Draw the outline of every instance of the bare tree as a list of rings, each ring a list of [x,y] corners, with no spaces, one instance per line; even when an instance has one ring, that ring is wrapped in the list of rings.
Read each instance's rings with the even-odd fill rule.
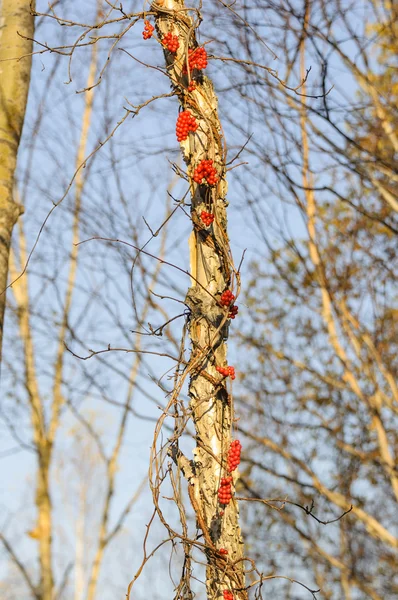
[[[246,455],[242,494],[248,500],[247,519],[258,526],[257,558],[261,560],[265,535],[271,535],[272,564],[277,572],[288,565],[293,576],[309,570],[325,598],[353,599],[395,597],[398,581],[390,574],[397,555],[397,432],[396,293],[397,178],[395,141],[396,121],[396,70],[391,68],[396,46],[395,8],[391,4],[367,2],[355,5],[321,2],[267,3],[267,17],[274,26],[269,42],[277,54],[287,56],[287,71],[278,73],[291,89],[300,81],[300,96],[259,73],[256,49],[247,38],[247,29],[235,28],[246,44],[247,57],[238,56],[247,79],[236,89],[242,94],[251,131],[244,128],[244,118],[230,118],[230,125],[242,135],[254,134],[243,155],[253,179],[249,186],[246,173],[236,173],[236,182],[247,195],[258,243],[253,261],[246,302],[252,317],[247,319],[241,352],[249,353],[240,401],[245,417],[239,425],[250,447]],[[254,16],[247,19],[250,26],[260,25]],[[322,522],[337,520],[347,510],[345,517],[325,527]],[[316,519],[301,520],[304,513],[311,514]]]
[[[5,295],[7,284],[9,253],[13,228],[23,209],[14,199],[14,180],[17,158],[18,148],[24,120],[29,87],[34,19],[31,6],[34,10],[34,4],[27,0],[2,0],[0,5],[0,136],[0,287],[0,364],[1,358],[4,325]]]
[[[81,573],[80,557],[65,551],[59,556],[61,508],[66,496],[61,497],[55,475],[68,424],[76,422],[98,454],[102,475],[94,506],[88,507],[98,520],[92,534],[84,580],[80,582],[86,598],[95,598],[105,552],[123,529],[143,489],[142,481],[125,482],[122,495],[117,493],[121,487],[117,478],[132,418],[137,413],[132,405],[139,383],[140,349],[141,341],[127,330],[120,311],[108,305],[106,295],[99,300],[98,288],[108,279],[107,267],[117,272],[128,284],[130,277],[131,260],[120,251],[110,266],[99,264],[97,273],[91,268],[90,257],[81,258],[81,236],[86,227],[100,223],[102,231],[115,228],[112,212],[107,210],[112,198],[111,192],[104,187],[95,210],[90,204],[96,191],[91,168],[82,168],[93,138],[109,135],[107,121],[94,132],[93,108],[96,101],[105,116],[110,108],[108,92],[97,101],[95,83],[98,72],[98,47],[93,43],[84,71],[86,92],[74,113],[65,112],[67,128],[61,119],[54,124],[52,113],[58,83],[60,62],[56,61],[45,75],[45,84],[32,80],[35,114],[28,124],[31,136],[26,144],[17,185],[27,208],[26,217],[18,224],[10,257],[10,274],[13,284],[8,299],[9,323],[3,382],[7,391],[1,403],[1,416],[7,430],[6,439],[16,442],[18,450],[33,454],[37,461],[31,493],[25,501],[25,510],[18,508],[18,519],[12,519],[14,508],[8,507],[9,520],[1,524],[0,538],[3,549],[22,585],[23,593],[43,600],[63,596],[69,588],[74,567]],[[128,354],[122,370],[120,360],[110,364],[104,359],[97,372],[86,373],[83,360],[79,372],[70,364],[78,362],[69,349],[70,344],[85,350],[90,343],[83,333],[89,329],[107,346],[108,339],[98,325],[99,314],[105,329],[105,314],[114,329],[133,341],[133,354]],[[67,212],[52,222],[46,243],[37,250],[33,269],[23,273],[38,231],[34,228],[48,209],[42,204],[31,210],[38,198],[52,199],[65,183],[62,173],[66,166],[76,173]],[[150,267],[141,260],[136,266],[137,280],[145,284],[136,294],[136,323],[132,311],[130,327],[145,321],[156,306],[156,300],[152,295],[161,274],[161,261]],[[95,399],[102,402],[96,413],[116,411],[116,423],[103,432],[87,418],[87,405]],[[123,221],[124,231],[134,239],[138,234],[140,217],[137,194],[135,211],[129,210]],[[29,537],[37,546],[37,567],[24,548],[22,522]],[[105,385],[110,376],[119,377],[119,391],[116,401]],[[59,143],[59,150],[50,154],[44,174],[37,167],[45,162],[45,148],[52,148]],[[167,226],[159,236],[159,257],[165,252]],[[68,145],[68,128],[75,133],[75,144]],[[108,167],[114,163],[114,149],[111,142]],[[171,210],[167,202],[163,212],[166,220]],[[7,594],[21,589],[10,584]],[[67,502],[74,503],[71,485]],[[100,19],[101,3],[97,3],[97,15]],[[54,184],[54,171],[61,176]],[[119,174],[115,168],[114,176],[117,185]]]

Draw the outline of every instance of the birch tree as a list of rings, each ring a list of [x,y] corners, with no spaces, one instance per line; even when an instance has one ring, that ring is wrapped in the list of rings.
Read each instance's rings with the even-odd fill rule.
[[[181,432],[181,418],[176,419],[175,432],[171,441],[172,455],[187,481],[189,497],[204,539],[203,550],[207,558],[206,590],[208,599],[235,597],[247,598],[244,579],[243,544],[238,518],[238,503],[231,500],[231,488],[234,484],[228,454],[231,448],[234,416],[233,399],[228,382],[235,379],[234,368],[228,365],[226,344],[231,317],[235,316],[234,300],[239,292],[240,281],[238,272],[234,264],[228,241],[226,207],[226,144],[218,116],[217,101],[212,82],[203,72],[208,63],[206,49],[198,44],[195,31],[199,24],[199,14],[196,10],[188,9],[184,2],[171,2],[152,5],[160,38],[166,47],[165,55],[169,78],[182,110],[177,121],[177,135],[186,165],[191,201],[191,217],[193,228],[189,243],[191,284],[185,301],[190,310],[188,329],[191,347],[191,355],[176,383],[168,406],[177,408],[183,384],[188,377],[189,411],[194,424],[196,445],[193,462],[183,455],[177,445]],[[157,467],[154,471],[158,481],[152,479],[155,502],[160,481]],[[167,42],[167,35],[178,40],[177,52]],[[186,577],[181,594],[189,593],[189,581]],[[190,544],[185,541],[187,559],[191,554]],[[157,462],[157,443],[153,460]]]
[[[34,19],[33,12],[35,4],[27,0],[1,0],[0,5],[0,240],[0,363],[1,358],[4,322],[5,300],[5,291],[7,286],[9,253],[13,228],[23,209],[16,201],[14,197],[14,179],[18,150],[25,114],[29,87],[31,64],[32,43],[34,27]]]

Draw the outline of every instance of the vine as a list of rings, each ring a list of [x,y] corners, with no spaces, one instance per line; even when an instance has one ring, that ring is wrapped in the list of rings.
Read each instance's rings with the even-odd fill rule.
[[[167,3],[153,5],[156,30],[164,51],[168,76],[181,107],[176,124],[176,136],[187,165],[191,199],[191,216],[193,231],[190,242],[191,271],[193,284],[187,294],[186,303],[190,310],[188,329],[192,346],[190,361],[177,375],[169,407],[187,414],[179,398],[184,381],[189,377],[190,412],[183,420],[177,419],[169,452],[187,480],[191,502],[206,543],[202,549],[207,557],[206,585],[208,598],[230,600],[237,598],[246,599],[243,546],[238,520],[239,516],[237,501],[232,501],[237,468],[240,461],[241,444],[231,440],[234,415],[232,396],[226,386],[226,379],[235,380],[235,367],[226,365],[226,340],[228,336],[229,322],[237,316],[238,308],[234,303],[239,292],[239,274],[234,266],[227,233],[226,202],[226,148],[217,112],[217,100],[211,81],[203,72],[209,66],[206,48],[197,44],[196,31],[201,19],[191,19],[183,3],[171,1]],[[194,451],[194,461],[188,461],[179,448],[179,439],[188,418],[194,421],[197,445]],[[157,513],[163,518],[158,502],[160,484],[157,442],[160,429],[158,427],[154,441],[152,489]],[[191,561],[194,540],[184,539],[185,551]],[[151,31],[146,21],[143,35],[148,36]],[[167,523],[163,520],[170,533],[175,534]],[[175,498],[181,513],[180,498]],[[189,587],[189,582],[185,580],[185,588]],[[217,545],[221,549],[215,553]]]

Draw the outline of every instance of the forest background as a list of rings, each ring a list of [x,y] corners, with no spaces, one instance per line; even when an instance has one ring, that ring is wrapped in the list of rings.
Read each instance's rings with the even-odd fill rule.
[[[208,71],[219,99],[218,109],[228,149],[228,229],[236,264],[242,260],[238,316],[231,322],[228,355],[238,374],[232,391],[238,419],[234,426],[243,448],[237,492],[246,553],[270,579],[262,582],[262,596],[290,600],[312,597],[334,600],[392,599],[398,595],[397,555],[398,541],[397,235],[398,231],[397,154],[397,17],[394,2],[250,0],[229,5],[217,1],[203,4],[199,38],[209,54]],[[153,510],[147,475],[154,429],[173,385],[174,359],[180,351],[189,265],[188,240],[191,227],[182,160],[174,132],[178,109],[163,70],[163,50],[155,39],[142,40],[143,18],[151,18],[150,7],[90,0],[83,4],[65,1],[36,4],[32,73],[14,192],[25,211],[15,225],[11,252],[2,364],[0,457],[2,462],[0,595],[6,600],[21,598],[90,600],[123,597],[142,560],[143,541]],[[134,597],[175,598],[184,557],[172,542],[155,553],[134,586]],[[50,425],[53,442],[48,465],[37,462],[40,424],[33,417],[40,413]],[[85,29],[81,24],[100,24],[105,18],[113,22],[88,33],[98,41],[70,49]],[[161,523],[154,521],[147,544],[152,551],[165,537]],[[202,564],[197,564],[191,590],[204,599]],[[48,499],[48,547],[41,536],[43,496]],[[166,517],[173,523],[180,517],[163,491]],[[189,428],[182,442],[188,454],[193,444]],[[163,434],[166,441],[172,426],[165,420]],[[138,22],[123,16],[139,13]]]

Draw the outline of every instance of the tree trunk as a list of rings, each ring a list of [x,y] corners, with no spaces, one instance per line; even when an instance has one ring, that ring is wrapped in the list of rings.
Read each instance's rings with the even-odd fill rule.
[[[49,472],[51,451],[45,446],[39,452],[39,462],[40,464],[37,476],[36,503],[38,512],[39,550],[40,574],[40,585],[39,587],[41,600],[53,600],[54,596],[54,583],[52,561],[52,506],[50,494]]]
[[[14,175],[16,166],[18,148],[25,114],[30,80],[32,41],[34,26],[34,18],[31,13],[30,0],[0,0],[0,365],[4,324],[5,298],[5,291],[7,284],[9,252],[13,227],[19,216],[23,211],[22,207],[15,202],[13,196]],[[24,39],[22,35],[31,39]],[[22,60],[12,60],[18,58]]]
[[[211,80],[199,69],[187,66],[188,48],[192,52],[197,46],[195,28],[199,22],[196,13],[192,19],[183,2],[162,0],[162,4],[154,2],[150,8],[156,12],[156,23],[160,39],[169,32],[178,37],[179,47],[176,53],[165,50],[165,54],[169,77],[183,109],[195,117],[198,128],[180,143],[187,167],[191,192],[191,214],[193,229],[190,240],[191,285],[185,300],[191,311],[189,327],[192,349],[188,367],[190,374],[189,394],[196,434],[197,446],[194,451],[194,472],[189,478],[189,493],[199,526],[202,530],[206,546],[207,563],[206,584],[208,598],[212,600],[227,598],[248,598],[244,583],[243,560],[243,545],[239,523],[238,503],[234,498],[227,504],[221,504],[218,497],[221,478],[229,475],[226,456],[231,440],[233,417],[233,401],[228,389],[230,379],[219,374],[215,367],[226,367],[230,306],[221,306],[221,294],[236,284],[239,288],[239,277],[234,267],[227,234],[226,201],[226,149],[217,112],[217,99]],[[210,160],[217,171],[217,182],[195,182],[193,173],[203,159]],[[203,210],[215,217],[213,223],[207,226],[200,217]],[[195,90],[187,89],[194,80]],[[220,548],[228,554],[219,553]]]

